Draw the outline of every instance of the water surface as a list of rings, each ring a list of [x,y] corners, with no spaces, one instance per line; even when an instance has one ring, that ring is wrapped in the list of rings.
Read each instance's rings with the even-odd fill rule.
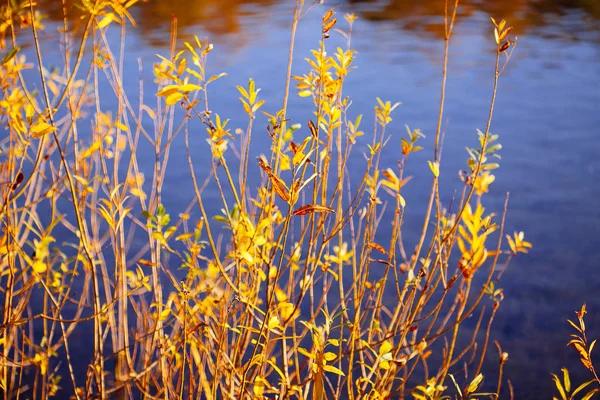
[[[534,246],[530,253],[514,259],[500,285],[506,293],[492,333],[510,355],[504,375],[512,381],[517,399],[550,398],[554,391],[550,373],[568,365],[575,382],[589,379],[573,349],[565,347],[570,331],[565,319],[575,317],[574,311],[587,301],[589,334],[600,337],[600,160],[600,2],[588,1],[462,1],[450,52],[448,87],[445,114],[446,138],[444,148],[442,198],[447,204],[460,184],[456,171],[465,168],[465,146],[475,146],[477,128],[484,130],[490,101],[495,47],[489,17],[508,19],[518,37],[518,46],[501,79],[491,132],[500,134],[502,161],[486,202],[488,208],[500,213],[506,192],[511,191],[506,231],[523,230]],[[273,0],[227,1],[154,0],[141,5],[133,12],[139,27],[130,31],[126,44],[130,61],[124,74],[138,77],[137,57],[143,61],[148,83],[147,93],[152,93],[151,65],[156,61],[156,53],[168,54],[170,15],[177,15],[181,39],[194,34],[208,37],[216,46],[209,65],[213,73],[224,71],[229,75],[212,85],[211,108],[231,119],[230,127],[245,127],[246,121],[233,86],[255,79],[270,112],[281,107],[293,3]],[[338,12],[355,12],[358,16],[351,43],[357,51],[356,70],[348,77],[346,93],[354,100],[352,112],[365,114],[365,129],[371,125],[375,97],[401,102],[389,131],[395,136],[384,155],[382,167],[393,167],[399,157],[393,149],[405,132],[404,125],[421,129],[427,136],[425,147],[431,149],[437,118],[443,48],[443,1],[379,1],[338,2]],[[404,229],[408,242],[419,228],[430,185],[425,161],[432,158],[431,151],[424,151],[409,162],[409,174],[416,176],[407,188],[408,213]],[[325,8],[317,7],[300,24],[295,52],[294,75],[308,71],[303,59],[318,45],[320,17]],[[165,192],[173,195],[168,206],[182,209],[193,196],[177,186],[177,179],[188,175],[187,165],[172,156]],[[291,93],[289,116],[298,123],[311,116],[311,103]],[[200,131],[193,144],[199,155],[209,150]],[[57,2],[45,1],[44,6],[51,17],[61,15]],[[137,91],[137,78],[128,83],[128,90]],[[357,144],[357,154],[366,148],[366,140]],[[267,146],[266,131],[263,140],[257,146]],[[491,361],[488,372],[495,375]]]

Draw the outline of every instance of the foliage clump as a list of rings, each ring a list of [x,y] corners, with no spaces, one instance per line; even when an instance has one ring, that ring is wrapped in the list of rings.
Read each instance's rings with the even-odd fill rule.
[[[343,89],[357,53],[349,46],[355,15],[344,15],[344,28],[332,8],[322,16],[321,40],[311,53],[306,74],[287,77],[282,107],[264,103],[254,80],[237,88],[248,125],[233,131],[228,119],[210,108],[209,85],[225,75],[206,75],[206,65],[213,46],[197,37],[176,50],[176,23],[173,19],[171,52],[153,66],[157,86],[152,107],[123,90],[123,51],[113,51],[105,32],[120,24],[122,44],[135,0],[82,1],[84,32],[76,38],[66,18],[59,37],[65,50],[63,69],[47,70],[38,36],[43,27],[34,2],[10,0],[0,11],[0,43],[5,51],[0,67],[0,120],[6,133],[1,143],[0,271],[3,318],[0,334],[0,387],[10,398],[24,395],[45,398],[67,394],[78,399],[118,396],[142,398],[330,398],[373,399],[413,397],[419,399],[498,397],[502,388],[502,369],[509,356],[499,347],[499,377],[487,395],[480,389],[492,322],[503,297],[496,280],[514,255],[531,247],[522,233],[503,236],[505,209],[500,218],[486,210],[483,199],[493,181],[500,144],[490,130],[498,81],[514,47],[505,21],[493,21],[496,61],[488,121],[468,155],[461,195],[444,205],[440,193],[443,108],[448,48],[459,4],[446,8],[442,95],[431,161],[431,190],[422,227],[403,226],[404,211],[411,208],[402,194],[411,187],[404,168],[421,149],[422,131],[409,128],[406,138],[391,135],[392,112],[401,104],[377,99],[374,109],[375,124],[369,140]],[[166,210],[170,193],[163,192],[171,152],[185,154],[189,167],[189,182],[196,198],[187,210]],[[287,126],[293,111],[286,106],[293,81],[300,96],[311,102],[314,113],[304,124]],[[32,32],[41,89],[34,91],[25,77],[31,67],[18,47],[27,30]],[[200,150],[190,147],[190,136],[203,123],[210,156],[209,170],[199,172],[194,166]],[[349,177],[349,162],[354,146],[368,142],[361,175]],[[270,148],[253,163],[250,142],[265,124]],[[467,344],[460,340],[465,320],[476,313],[480,314]],[[347,40],[347,47],[328,52],[328,38],[337,33]],[[298,0],[291,33],[311,7]],[[223,212],[210,216],[215,207],[206,200],[207,190],[217,194]],[[83,340],[94,342],[86,360],[73,348]],[[389,148],[400,157],[395,165],[386,165],[380,155]],[[388,235],[378,234],[383,215],[392,216]],[[418,240],[410,246],[401,234],[407,229],[418,231]],[[84,56],[86,47],[94,51],[89,60]],[[184,148],[174,147],[182,135]],[[151,158],[139,149],[152,149]]]

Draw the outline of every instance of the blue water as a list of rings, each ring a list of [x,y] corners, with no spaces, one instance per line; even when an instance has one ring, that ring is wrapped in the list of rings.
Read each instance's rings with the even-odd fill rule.
[[[492,335],[510,355],[504,375],[513,382],[517,399],[549,398],[553,392],[552,373],[567,365],[575,382],[589,379],[574,350],[565,347],[570,331],[566,319],[575,317],[574,311],[587,301],[589,335],[600,336],[600,142],[600,42],[598,12],[593,6],[566,9],[559,5],[532,2],[511,13],[519,37],[516,51],[500,78],[499,91],[491,129],[503,143],[501,166],[485,203],[490,210],[500,213],[506,192],[511,192],[505,232],[523,231],[534,247],[528,255],[519,255],[511,264],[500,284],[505,294]],[[407,173],[415,176],[406,188],[407,212],[404,229],[408,249],[412,249],[415,233],[420,229],[431,179],[426,163],[431,157],[438,109],[443,43],[439,36],[440,6],[431,11],[398,3],[383,9],[372,3],[342,3],[339,12],[356,11],[359,17],[354,27],[352,47],[358,51],[354,65],[358,67],[347,79],[346,92],[353,100],[351,115],[364,114],[365,139],[356,145],[356,155],[366,150],[376,97],[403,103],[393,115],[394,121],[387,130],[393,135],[380,167],[394,167],[399,156],[400,135],[405,135],[405,124],[422,130],[426,134],[425,149],[409,161]],[[254,78],[266,103],[265,110],[273,111],[281,107],[289,40],[292,2],[254,2],[248,5],[226,4],[223,10],[201,12],[176,2],[136,12],[140,30],[128,30],[126,76],[136,77],[126,81],[126,91],[137,93],[138,56],[144,65],[147,99],[153,92],[151,69],[157,53],[168,54],[168,24],[153,23],[168,20],[172,12],[179,16],[182,36],[205,35],[216,45],[209,62],[210,73],[227,72],[227,76],[211,85],[210,108],[230,120],[232,129],[247,126],[235,86]],[[485,129],[491,93],[495,47],[488,12],[502,18],[502,8],[470,1],[461,12],[451,44],[444,125],[446,129],[442,170],[442,201],[448,204],[460,183],[456,172],[466,167],[466,146],[476,146],[476,128]],[[190,189],[177,184],[189,174],[180,138],[171,160],[164,189],[168,209],[182,210],[194,196]],[[293,74],[302,74],[308,70],[303,58],[319,44],[321,8],[317,8],[301,21],[297,36]],[[312,112],[310,102],[295,95],[293,87],[289,105],[292,121],[304,123]],[[190,136],[199,168],[208,161],[208,153],[203,127]],[[257,154],[267,151],[266,123],[259,118],[254,135]],[[327,46],[341,45],[343,41],[332,37]],[[206,201],[218,200],[217,193],[206,193]],[[494,377],[495,361],[485,365]],[[489,359],[497,359],[493,347]]]

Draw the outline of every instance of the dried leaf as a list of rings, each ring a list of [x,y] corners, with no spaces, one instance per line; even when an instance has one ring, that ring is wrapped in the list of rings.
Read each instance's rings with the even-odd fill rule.
[[[290,148],[295,156],[295,154],[296,154],[299,148],[297,144],[296,144],[292,141],[290,141]]]
[[[500,47],[499,52],[501,53],[505,51],[509,48],[511,44],[510,40],[506,42]]]
[[[318,136],[318,131],[313,121],[311,120],[308,121],[308,126],[310,130],[313,137],[317,138]]]
[[[268,165],[267,161],[264,156],[261,155],[261,156],[257,158],[258,163],[261,168],[268,174],[272,173],[270,172],[272,171],[270,166]]]
[[[21,184],[24,178],[24,176],[22,172],[19,172],[13,184],[11,189],[14,190]]]
[[[289,190],[283,181],[278,177],[272,173],[269,173],[269,176],[273,184],[273,187],[275,191],[281,199],[287,202],[289,202],[290,199]]]
[[[335,211],[331,208],[326,206],[314,204],[308,204],[310,205],[305,205],[300,207],[293,211],[293,215],[295,216],[299,216],[304,215],[310,213],[319,212],[323,212],[332,213]]]

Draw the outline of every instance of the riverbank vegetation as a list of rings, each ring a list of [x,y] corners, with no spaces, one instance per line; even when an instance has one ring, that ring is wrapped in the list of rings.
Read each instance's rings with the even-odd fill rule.
[[[33,2],[12,0],[1,8],[0,120],[3,126],[0,161],[0,270],[2,307],[0,385],[7,398],[203,398],[423,399],[513,396],[511,385],[503,380],[503,368],[509,357],[489,336],[504,295],[498,281],[512,258],[532,247],[521,232],[504,232],[507,203],[498,215],[486,210],[485,196],[494,181],[501,148],[499,136],[492,133],[494,105],[502,74],[516,45],[507,21],[491,20],[489,42],[496,56],[490,70],[492,89],[487,124],[475,133],[459,175],[463,184],[447,203],[440,192],[447,61],[459,1],[446,5],[439,111],[432,148],[423,148],[424,133],[412,127],[400,136],[392,114],[400,104],[388,99],[376,99],[373,110],[355,110],[343,87],[356,62],[350,39],[355,16],[298,0],[293,17],[287,75],[282,85],[283,103],[267,104],[254,80],[238,86],[240,111],[246,113],[246,126],[230,126],[227,111],[211,108],[211,84],[225,75],[206,73],[213,46],[207,40],[177,41],[177,19],[172,20],[170,53],[159,56],[153,66],[154,84],[151,94],[140,76],[138,94],[125,90],[136,77],[124,75],[126,35],[135,23],[134,0],[81,1],[77,33],[63,1],[64,23],[50,31]],[[297,26],[308,13],[322,12],[321,39],[304,62],[292,58]],[[188,170],[179,185],[195,196],[187,209],[167,209],[164,205],[174,193],[164,190],[170,158],[185,158]],[[428,203],[421,205],[407,203],[403,194],[418,187],[404,171],[416,152],[429,152],[428,161],[420,166],[430,170]],[[290,124],[289,96],[298,95],[313,107],[313,115],[301,124]],[[405,209],[424,207],[424,219],[417,227],[404,224]],[[44,60],[59,49],[62,64],[52,68]],[[380,155],[386,151],[398,155],[396,164],[386,165]],[[305,73],[292,77],[292,62],[305,64]],[[373,114],[374,127],[366,128],[361,113]],[[486,357],[495,361],[496,370],[483,372]],[[334,35],[346,44],[338,48],[328,45]],[[206,140],[203,148],[191,146],[199,134]],[[356,152],[365,157],[354,158],[351,178],[348,162]],[[51,35],[59,46],[41,45]],[[582,346],[592,349],[580,327]],[[269,145],[256,157],[256,143]],[[406,240],[408,230],[417,240]]]

